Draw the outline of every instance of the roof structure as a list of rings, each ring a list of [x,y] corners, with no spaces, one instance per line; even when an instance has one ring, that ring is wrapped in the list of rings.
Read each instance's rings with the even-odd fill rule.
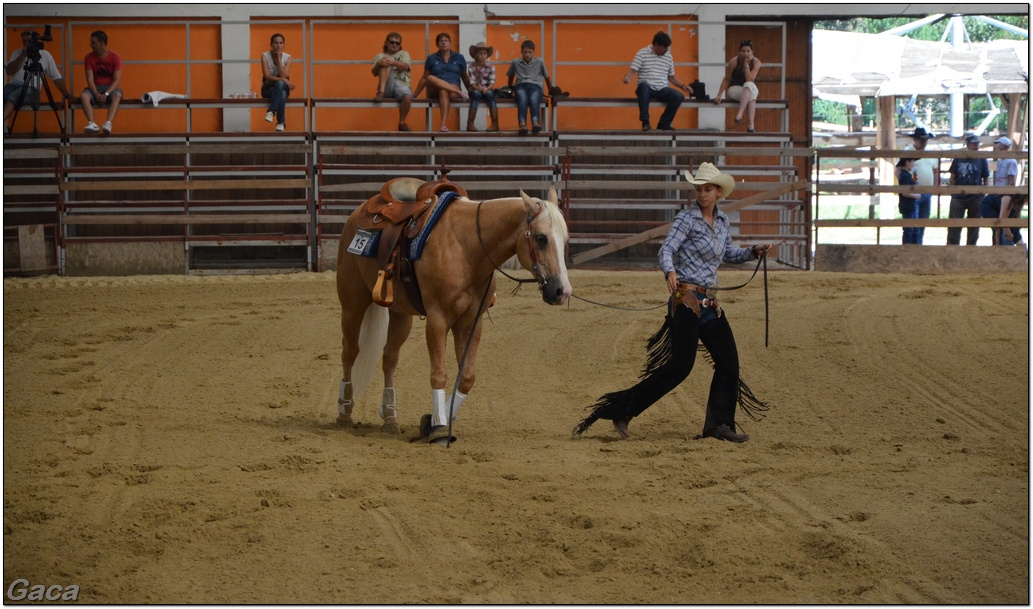
[[[815,97],[857,105],[859,96],[870,97],[923,95],[1028,93],[1029,40],[999,40],[987,43],[967,43],[957,48],[946,42],[923,41],[893,35],[814,30],[812,39],[813,49],[813,93]]]

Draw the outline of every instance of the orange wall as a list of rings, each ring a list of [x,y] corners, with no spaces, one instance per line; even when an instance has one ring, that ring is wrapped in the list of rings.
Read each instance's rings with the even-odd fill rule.
[[[427,53],[436,50],[432,40],[440,32],[448,32],[453,38],[453,49],[467,55],[469,46],[480,40],[460,40],[458,22],[428,19],[425,24],[329,23],[325,20],[286,24],[277,20],[254,20],[250,26],[250,89],[261,91],[261,69],[257,58],[269,48],[269,39],[274,32],[285,35],[287,52],[293,56],[292,79],[297,85],[291,99],[332,97],[373,98],[377,84],[370,71],[372,57],[381,50],[388,31],[399,31],[412,58],[413,87],[421,77]],[[187,27],[181,22],[138,24],[112,19],[103,23],[70,26],[71,19],[45,19],[54,26],[55,41],[46,45],[60,64],[70,35],[70,66],[61,66],[70,90],[77,96],[85,86],[83,58],[89,51],[89,33],[102,28],[109,35],[109,46],[127,62],[121,86],[127,98],[138,98],[145,92],[155,90],[189,94],[196,98],[223,97],[222,66],[217,63],[198,63],[222,58],[221,28],[215,19],[209,24],[190,19],[188,58]],[[488,24],[486,43],[493,45],[498,87],[506,84],[505,74],[511,62],[520,55],[520,43],[529,38],[536,43],[536,54],[546,62],[553,82],[576,96],[634,98],[635,81],[625,86],[621,81],[636,51],[648,45],[657,29],[668,30],[666,23],[636,24],[601,18],[582,23],[557,25],[556,62],[614,62],[606,66],[553,66],[553,18],[541,23]],[[320,131],[395,130],[398,120],[397,106],[389,103],[382,108],[360,109],[318,108],[317,126]],[[635,109],[594,108],[564,109],[558,109],[559,124],[565,129],[638,129],[638,117]],[[121,109],[116,127],[123,132],[186,132],[186,110],[160,108]],[[697,62],[699,57],[695,26],[677,25],[671,32],[675,62]],[[222,131],[222,110],[193,110],[193,131]],[[697,126],[696,111],[687,107],[679,112],[674,125],[683,129]],[[287,108],[287,122],[292,131],[304,126],[304,108]],[[261,108],[251,110],[251,130],[269,130]],[[20,44],[18,27],[8,28],[6,59]],[[516,129],[515,111],[506,107],[500,114],[502,129]],[[684,82],[692,82],[699,72],[696,68],[676,67],[676,75]],[[410,124],[417,129],[425,128],[422,108],[410,113]],[[56,131],[52,112],[49,121],[39,112],[40,130]],[[31,131],[31,120],[19,119],[16,131]],[[458,129],[458,111],[453,111],[447,124]],[[84,120],[80,110],[76,110],[75,127],[80,129]],[[662,109],[652,108],[654,123]],[[24,23],[40,23],[44,19],[24,19]],[[313,40],[306,40],[306,24]],[[671,19],[684,22],[688,15]],[[305,83],[311,69],[312,83]]]

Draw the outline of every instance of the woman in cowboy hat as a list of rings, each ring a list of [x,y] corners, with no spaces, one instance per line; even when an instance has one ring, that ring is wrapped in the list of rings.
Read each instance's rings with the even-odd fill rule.
[[[491,121],[488,131],[498,131],[498,113],[494,93],[494,87],[496,79],[496,67],[487,59],[494,55],[494,47],[481,42],[470,46],[469,51],[473,61],[468,70],[470,78],[470,102],[467,126],[467,131],[477,131],[475,123],[479,102],[483,99],[487,104]]]
[[[694,176],[686,170],[684,176],[696,188],[696,201],[688,208],[678,213],[659,252],[658,258],[670,296],[665,324],[648,342],[649,357],[639,383],[632,388],[603,395],[593,407],[593,412],[574,429],[575,434],[583,433],[597,418],[612,420],[620,438],[629,438],[629,422],[678,385],[688,376],[694,364],[699,340],[705,346],[715,367],[702,436],[740,443],[749,439],[745,433],[737,433],[734,416],[737,403],[754,419],[753,410],[766,410],[767,406],[755,398],[739,377],[739,361],[734,337],[725,315],[716,302],[717,268],[723,261],[736,264],[765,255],[771,246],[735,247],[730,236],[728,218],[717,206],[718,201],[732,192],[735,186],[733,176],[721,173],[712,163],[702,163]]]

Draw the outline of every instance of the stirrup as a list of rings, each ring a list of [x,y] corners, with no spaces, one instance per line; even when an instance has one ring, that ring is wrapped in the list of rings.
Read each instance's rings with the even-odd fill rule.
[[[373,290],[373,300],[379,305],[387,307],[393,305],[394,296],[393,281],[387,277],[387,272],[381,269],[378,273],[378,278]]]

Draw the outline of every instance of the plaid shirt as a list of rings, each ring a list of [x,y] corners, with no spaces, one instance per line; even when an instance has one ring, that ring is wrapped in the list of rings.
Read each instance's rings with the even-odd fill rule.
[[[496,67],[490,62],[486,60],[485,67],[480,67],[473,63],[468,63],[468,72],[470,79],[472,85],[483,86],[490,89],[493,88],[496,80]]]
[[[665,275],[672,270],[676,271],[679,281],[692,283],[707,287],[718,286],[717,269],[721,262],[738,264],[754,259],[752,249],[735,247],[730,236],[728,218],[720,209],[716,209],[713,227],[707,224],[698,205],[694,204],[689,208],[678,213],[664,242],[661,246],[658,255],[661,268]]]

